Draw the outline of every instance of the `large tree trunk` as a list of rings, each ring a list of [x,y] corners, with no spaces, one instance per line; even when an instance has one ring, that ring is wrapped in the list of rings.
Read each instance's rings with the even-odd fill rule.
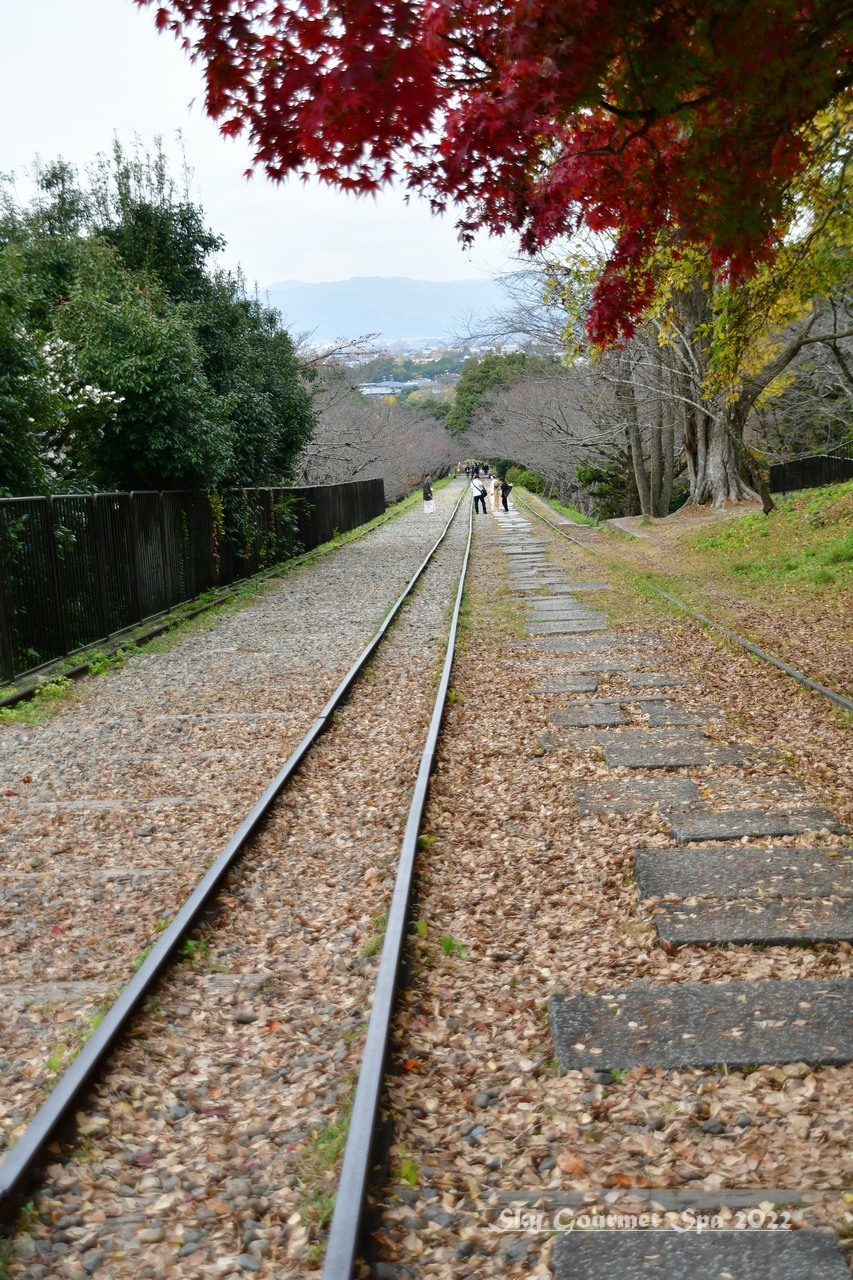
[[[710,414],[689,403],[686,407],[684,446],[690,480],[689,504],[721,506],[725,503],[759,499],[761,494],[744,478],[742,462],[743,442],[737,441],[723,413]]]
[[[656,365],[656,383],[659,391],[654,400],[650,433],[649,477],[650,485],[650,507],[652,516],[665,517],[669,512],[672,493],[674,466],[674,441],[675,437],[671,380],[670,371],[663,361],[660,347],[656,342],[652,349]]]
[[[655,517],[664,514],[661,510],[662,496],[663,464],[663,403],[659,397],[654,405],[650,431],[649,468],[650,514]]]
[[[748,454],[742,442],[743,423],[730,415],[723,405],[706,402],[703,392],[703,381],[708,370],[707,334],[711,332],[713,317],[710,302],[710,284],[696,277],[691,288],[681,291],[677,305],[682,343],[680,366],[680,378],[684,407],[683,441],[690,480],[689,504],[721,506],[726,503],[760,499],[760,494],[755,486],[754,469],[748,463]]]
[[[625,516],[631,516],[642,515],[642,511],[640,495],[638,489],[636,471],[633,458],[633,452],[626,428],[626,448],[624,458],[624,467],[626,494],[625,501]]]

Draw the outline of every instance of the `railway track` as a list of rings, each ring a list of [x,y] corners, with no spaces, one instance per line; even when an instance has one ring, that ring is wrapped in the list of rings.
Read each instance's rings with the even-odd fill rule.
[[[400,1000],[387,1103],[395,1128],[385,1169],[372,1188],[368,1217],[375,1277],[530,1276],[560,1280],[706,1275],[843,1280],[850,1271],[831,1228],[851,1233],[843,1148],[849,1123],[851,1035],[843,1010],[850,997],[853,865],[844,828],[816,791],[842,795],[844,730],[816,700],[778,694],[778,683],[735,654],[724,659],[703,627],[690,622],[608,622],[609,573],[513,511],[476,543],[467,645],[453,676],[460,703],[449,710],[446,746],[432,785],[424,826],[435,836],[421,860],[420,934],[412,939],[412,975]],[[747,719],[723,675],[727,664],[748,684],[753,718]],[[796,728],[808,745],[806,777],[798,776],[784,736]],[[464,708],[479,703],[483,722],[473,729]]]
[[[338,1133],[348,1118],[350,1082],[367,1022],[376,952],[384,952],[379,980],[389,1012],[396,976],[388,971],[390,929],[404,929],[408,888],[391,893],[401,837],[410,888],[419,807],[423,803],[453,656],[445,650],[448,608],[455,632],[470,533],[456,505],[443,533],[371,640],[198,886],[176,914],[0,1166],[0,1206],[10,1215],[52,1147],[77,1121],[78,1143],[53,1164],[13,1254],[12,1274],[52,1274],[159,1275],[179,1257],[180,1275],[233,1264],[236,1273],[287,1264],[288,1253],[304,1257],[307,1232],[289,1230],[289,1217],[312,1223],[311,1195],[329,1197],[327,1168],[313,1167],[312,1135]],[[217,1230],[206,1233],[190,1226],[181,1238],[183,1216],[167,1212],[187,1202],[217,1203],[201,1220],[216,1219]],[[239,1225],[261,1198],[277,1222],[245,1240]],[[203,1148],[218,1153],[218,1178],[206,1160],[194,1179],[186,1172]],[[97,1187],[95,1216],[88,1224],[85,1186]],[[237,1107],[230,1081],[250,1075]],[[289,1043],[274,1072],[268,1068],[284,1037]],[[369,1030],[369,1043],[385,1043],[386,1033]],[[193,926],[206,918],[209,928],[190,937]],[[436,698],[434,673],[445,658]],[[316,1081],[324,1076],[326,1092],[319,1100]],[[326,1222],[320,1206],[312,1227]]]
[[[326,1280],[363,1276],[689,1276],[727,1271],[741,1280],[787,1275],[836,1280],[849,1271],[826,1233],[786,1229],[822,1225],[841,1191],[821,1170],[821,1144],[842,1142],[843,1120],[828,1122],[843,1096],[845,1046],[814,1071],[807,1051],[782,1077],[806,1094],[796,1115],[826,1130],[815,1150],[780,1124],[792,1105],[773,1075],[781,1061],[752,1036],[748,1069],[717,1043],[667,1063],[664,1050],[608,1045],[606,1030],[564,1033],[579,999],[631,1000],[635,978],[670,1003],[690,982],[717,991],[770,979],[802,997],[810,982],[831,1002],[845,991],[844,913],[813,914],[788,897],[788,935],[756,931],[679,941],[679,893],[637,894],[641,858],[677,843],[697,862],[744,846],[771,876],[775,857],[815,860],[815,827],[831,842],[834,820],[766,748],[727,725],[667,637],[633,626],[612,635],[593,602],[608,588],[577,564],[568,565],[515,514],[481,526],[473,620],[447,696],[467,549],[457,581],[446,567],[428,654],[420,630],[407,647],[399,625],[330,726],[286,790],[237,870],[226,871],[211,930],[194,935],[178,970],[163,981],[93,1095],[74,1152],[57,1153],[23,1234],[30,1256],[10,1272],[35,1277],[304,1275],[323,1267]],[[722,848],[698,829],[678,837],[675,821],[751,821],[754,833]],[[411,665],[434,672],[450,596],[455,603],[435,704]],[[409,934],[415,853],[423,830],[417,929]],[[748,1149],[767,1096],[764,1169]],[[845,859],[828,899],[850,895],[849,859]],[[449,728],[426,801],[444,704]],[[660,933],[668,902],[674,902],[675,942]],[[483,605],[498,605],[496,626],[476,626]],[[643,1216],[654,1237],[617,1228]],[[400,967],[408,947],[409,972],[394,1014]],[[624,746],[659,754],[625,765]],[[785,1176],[785,1152],[799,1165],[800,1186]],[[777,828],[789,824],[772,843],[759,842],[761,825]],[[426,604],[428,578],[406,614]],[[591,1247],[577,1252],[585,1215]]]

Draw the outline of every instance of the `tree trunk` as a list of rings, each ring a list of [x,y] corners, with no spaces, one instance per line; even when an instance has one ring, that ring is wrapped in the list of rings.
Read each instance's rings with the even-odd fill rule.
[[[759,500],[760,494],[743,476],[739,449],[723,413],[711,414],[688,404],[686,417],[688,428],[685,432],[684,445],[690,481],[690,492],[688,500],[689,504],[721,506],[728,502]]]
[[[667,399],[663,406],[662,443],[663,473],[661,479],[660,513],[663,517],[669,513],[672,498],[673,482],[675,466],[676,414],[676,407],[673,400]]]
[[[650,432],[649,470],[650,506],[650,514],[655,518],[667,513],[661,511],[662,495],[663,465],[662,443],[663,427],[663,405],[659,396],[655,402]]]
[[[618,397],[624,418],[629,455],[632,463],[640,511],[643,516],[649,516],[651,512],[649,479],[644,460],[635,392],[630,380],[631,376],[630,362],[626,359],[621,361],[623,376],[619,383]]]
[[[626,429],[626,447],[624,468],[626,492],[625,505],[625,516],[634,516],[642,514],[641,502],[637,484],[636,470],[633,459],[633,453]]]
[[[685,408],[683,440],[690,482],[688,504],[722,506],[726,503],[760,499],[755,486],[753,468],[743,466],[747,453],[742,441],[743,423],[730,420],[725,406],[707,402],[703,394],[703,380],[708,370],[707,334],[711,331],[713,316],[710,303],[710,283],[696,277],[691,288],[681,292],[677,305],[683,344],[679,378]]]

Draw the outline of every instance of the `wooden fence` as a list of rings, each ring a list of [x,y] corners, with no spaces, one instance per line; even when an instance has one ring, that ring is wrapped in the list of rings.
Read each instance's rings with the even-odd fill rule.
[[[55,660],[108,640],[110,636],[216,587],[227,585],[369,521],[386,509],[382,479],[326,486],[233,490],[221,495],[192,492],[125,492],[0,499],[0,674],[7,682]]]
[[[803,456],[770,466],[769,487],[771,492],[783,493],[842,482],[853,478],[853,444],[846,444],[824,453]]]

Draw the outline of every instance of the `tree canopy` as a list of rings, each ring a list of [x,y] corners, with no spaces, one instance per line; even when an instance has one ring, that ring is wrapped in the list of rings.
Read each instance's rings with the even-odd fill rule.
[[[249,294],[240,275],[212,268],[208,258],[224,242],[206,227],[204,214],[169,177],[162,151],[127,153],[117,144],[111,157],[101,157],[84,185],[70,165],[56,161],[37,172],[36,198],[24,209],[0,185],[0,490],[17,494],[105,488],[220,488],[286,483],[315,422],[308,386],[279,314]]]
[[[613,238],[607,261],[593,292],[588,328],[599,344],[631,331],[655,290],[650,255],[661,235],[676,246],[702,247],[718,277],[739,281],[774,255],[791,216],[791,183],[815,158],[826,140],[814,123],[817,113],[849,95],[853,79],[853,8],[844,0],[664,0],[652,6],[626,0],[381,0],[136,0],[156,7],[157,27],[173,30],[205,65],[207,109],[227,135],[247,131],[257,164],[273,178],[312,173],[344,189],[372,192],[396,174],[442,209],[452,201],[462,204],[461,234],[516,231],[529,251],[585,226]]]

